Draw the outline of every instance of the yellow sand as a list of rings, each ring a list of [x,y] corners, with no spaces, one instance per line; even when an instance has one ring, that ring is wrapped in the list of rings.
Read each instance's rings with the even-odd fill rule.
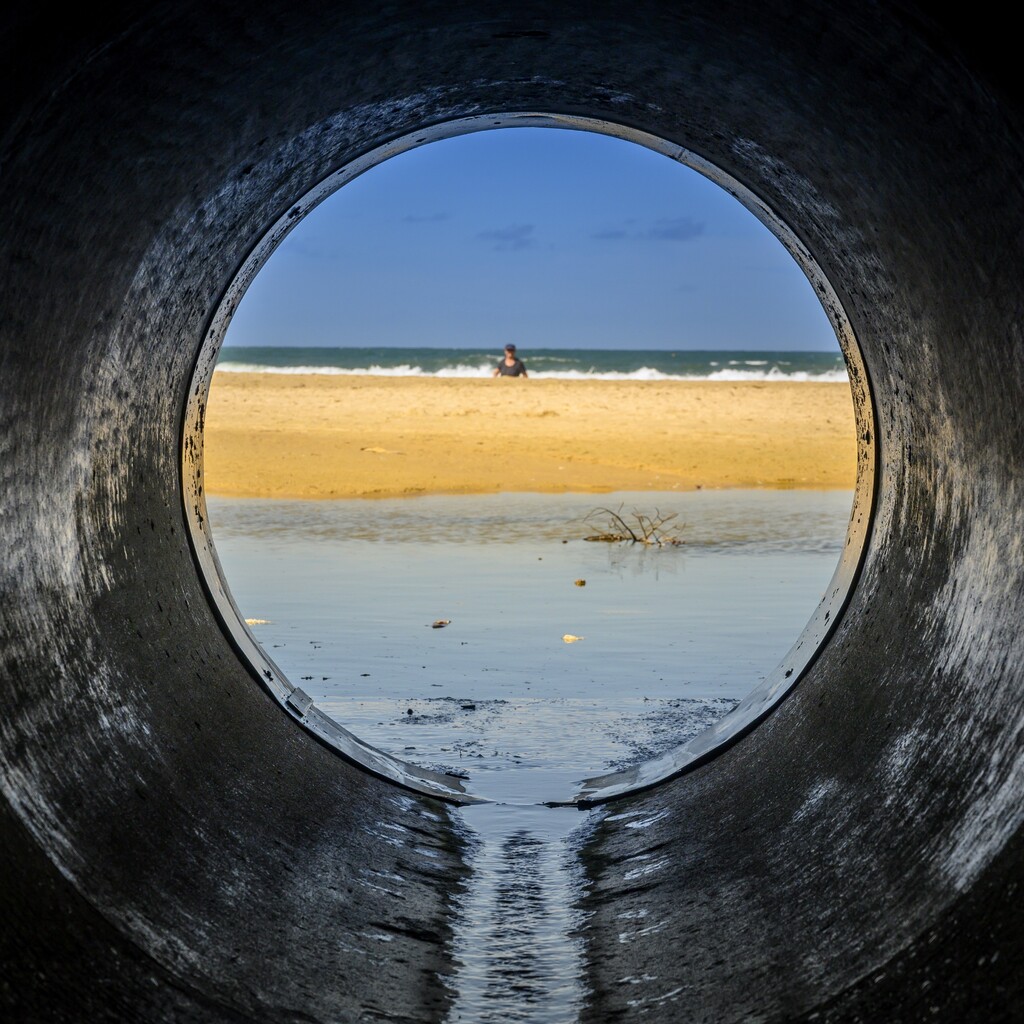
[[[292,498],[395,497],[442,493],[538,492],[742,488],[850,489],[855,485],[855,446],[852,396],[847,383],[581,381],[505,378],[457,379],[258,374],[217,371],[212,384],[205,428],[206,489],[213,495]]]

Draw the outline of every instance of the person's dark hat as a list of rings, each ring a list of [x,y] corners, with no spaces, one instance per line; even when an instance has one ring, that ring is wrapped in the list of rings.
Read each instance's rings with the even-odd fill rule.
[[[513,352],[516,351],[516,344],[507,344],[505,347],[505,351],[509,351]]]

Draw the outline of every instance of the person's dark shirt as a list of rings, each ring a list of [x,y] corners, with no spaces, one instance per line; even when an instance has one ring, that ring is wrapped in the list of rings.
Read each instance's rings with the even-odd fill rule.
[[[498,367],[499,375],[504,376],[519,376],[527,372],[522,360],[517,357],[512,365],[508,365],[504,359],[499,362]]]

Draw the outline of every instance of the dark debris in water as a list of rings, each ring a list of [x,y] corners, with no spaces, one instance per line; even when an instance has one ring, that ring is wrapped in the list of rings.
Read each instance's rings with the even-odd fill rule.
[[[397,720],[408,725],[445,725],[455,721],[461,712],[500,712],[509,701],[500,699],[490,700],[467,699],[466,697],[429,697],[417,703],[422,710],[415,711],[409,707]],[[426,709],[421,708],[426,704]]]
[[[698,699],[677,698],[656,701],[654,709],[635,717],[623,720],[621,729],[612,734],[615,740],[629,747],[630,754],[607,764],[609,770],[623,769],[660,756],[675,747],[685,743],[724,717],[740,703],[738,699],[728,698]]]
[[[482,711],[498,711],[509,702],[503,699],[482,700],[448,697],[428,698],[418,703],[427,705],[427,709],[417,711],[409,706],[399,720],[408,724],[438,725],[454,722],[459,712]]]

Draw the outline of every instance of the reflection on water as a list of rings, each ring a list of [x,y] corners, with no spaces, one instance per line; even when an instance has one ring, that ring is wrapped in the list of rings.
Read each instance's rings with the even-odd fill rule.
[[[472,873],[458,904],[453,953],[457,966],[451,1023],[566,1024],[577,1019],[584,996],[575,907],[580,905],[577,848],[597,812],[542,805],[571,795],[586,777],[631,766],[685,742],[728,712],[779,663],[811,615],[838,564],[852,501],[852,492],[722,492],[650,495],[504,495],[381,501],[208,501],[214,539],[234,598],[257,639],[290,680],[351,732],[401,759],[463,776],[468,790],[495,802],[452,812],[468,832]],[[587,542],[595,524],[585,518],[597,506],[677,514],[683,546],[663,548]]]
[[[520,802],[566,799],[585,778],[656,756],[685,741],[729,711],[780,662],[826,589],[840,552],[852,498],[850,493],[790,491],[667,494],[459,496],[391,501],[209,501],[213,534],[230,586],[243,615],[260,620],[251,630],[283,672],[326,712],[367,742],[415,764],[461,775],[472,793]],[[598,505],[676,513],[684,545],[659,548],[587,541],[595,526],[586,516]]]
[[[225,539],[275,540],[285,535],[295,541],[306,540],[400,544],[518,544],[526,541],[577,540],[594,533],[605,517],[588,518],[595,509],[606,507],[629,518],[633,510],[677,515],[671,526],[691,550],[712,547],[763,553],[793,551],[838,554],[852,503],[852,491],[773,491],[730,490],[681,492],[625,492],[595,495],[514,493],[495,495],[431,496],[407,499],[294,501],[275,499],[208,499],[218,545]]]

